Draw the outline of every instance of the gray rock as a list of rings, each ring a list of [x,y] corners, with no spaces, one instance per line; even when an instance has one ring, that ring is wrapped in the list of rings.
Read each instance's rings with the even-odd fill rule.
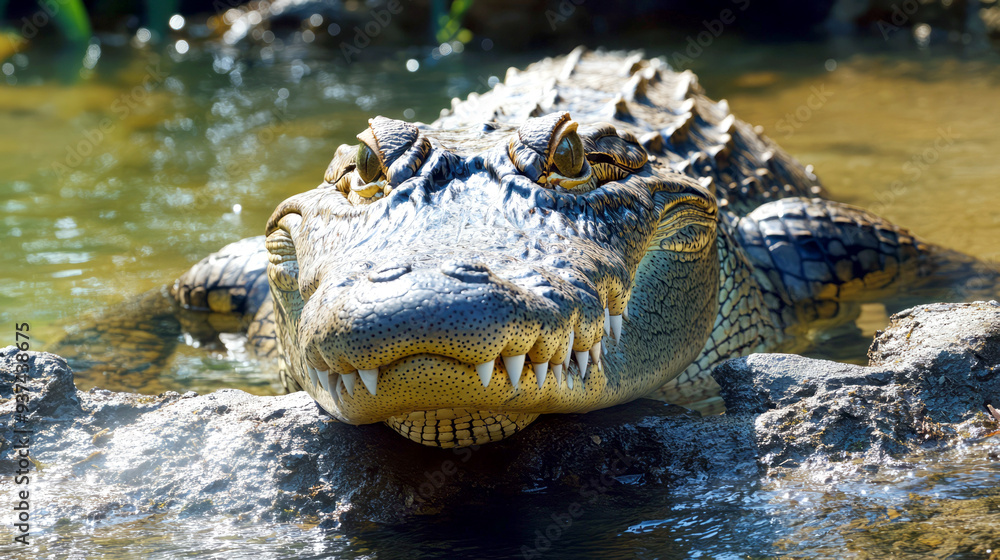
[[[892,325],[873,343],[869,368],[783,355],[757,355],[728,362],[716,370],[729,413],[703,419],[680,408],[645,400],[584,415],[549,415],[510,439],[478,448],[436,450],[411,443],[381,425],[349,426],[330,420],[304,392],[267,398],[227,389],[207,395],[167,393],[157,396],[75,390],[70,369],[58,355],[29,352],[31,453],[42,473],[34,490],[48,522],[146,514],[167,510],[185,514],[226,515],[239,519],[296,519],[309,515],[327,524],[397,523],[419,516],[521,499],[539,489],[574,500],[641,500],[643,486],[679,487],[691,480],[752,481],[776,469],[841,461],[859,468],[901,460],[911,451],[931,445],[944,446],[997,428],[982,411],[985,399],[1000,398],[1000,304],[988,303],[923,306],[894,316]],[[10,385],[0,386],[0,472],[12,465],[16,405]],[[15,347],[0,350],[0,371],[7,380],[17,364]]]
[[[986,403],[1000,404],[1000,303],[990,302],[922,305],[894,315],[886,331],[878,333],[869,351],[870,365],[865,367],[780,354],[759,354],[728,361],[713,371],[730,415],[755,417],[755,440],[763,467],[794,467],[807,463],[841,461],[865,467],[900,463],[906,453],[934,446],[947,446],[963,438],[987,432],[992,420],[987,415]]]
[[[28,353],[32,380],[28,385],[32,412],[27,422],[35,432],[30,452],[45,468],[38,481],[46,486],[37,502],[49,504],[44,519],[100,519],[110,515],[146,514],[168,509],[188,514],[221,514],[250,519],[281,519],[313,514],[332,523],[398,522],[413,516],[488,503],[498,497],[544,487],[572,496],[601,497],[611,488],[638,484],[666,484],[706,475],[726,478],[754,476],[755,456],[738,450],[752,426],[721,417],[703,420],[683,409],[648,400],[585,415],[563,415],[546,418],[511,439],[479,448],[440,450],[413,444],[381,425],[351,426],[332,421],[304,392],[273,397],[258,397],[236,390],[222,390],[203,396],[168,394],[149,396],[97,390],[77,392],[65,361],[49,353]],[[8,389],[0,406],[0,454],[11,454],[14,402]],[[14,370],[15,347],[0,350],[0,371]]]

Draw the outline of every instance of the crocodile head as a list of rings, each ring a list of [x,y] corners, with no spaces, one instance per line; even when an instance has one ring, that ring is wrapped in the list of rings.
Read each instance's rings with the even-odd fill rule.
[[[384,421],[407,438],[428,445],[450,447],[493,441],[511,435],[543,413],[585,412],[640,398],[680,373],[702,349],[717,311],[718,261],[716,250],[717,205],[713,197],[693,180],[658,168],[632,134],[602,123],[582,124],[563,111],[524,122],[520,127],[492,124],[473,129],[440,131],[380,117],[371,120],[356,146],[340,146],[320,187],[284,201],[267,222],[268,272],[286,373],[337,419],[355,424]]]

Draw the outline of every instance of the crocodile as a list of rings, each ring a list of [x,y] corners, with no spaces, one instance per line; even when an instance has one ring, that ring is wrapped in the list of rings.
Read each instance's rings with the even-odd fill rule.
[[[334,419],[353,424],[383,422],[412,441],[438,447],[468,446],[510,437],[544,413],[583,413],[649,396],[707,411],[720,408],[711,368],[723,361],[756,352],[798,352],[808,347],[815,334],[852,322],[865,302],[944,294],[956,283],[975,276],[992,290],[997,277],[971,257],[934,245],[865,210],[828,199],[818,178],[754,127],[733,117],[726,101],[709,100],[693,72],[674,72],[661,59],[581,48],[511,71],[491,91],[456,100],[430,125],[374,116],[355,144],[339,146],[318,188],[292,196],[276,206],[262,236],[235,242],[193,266],[174,283],[67,336],[56,348],[80,368],[112,367],[131,372],[160,367],[183,334],[208,339],[220,332],[244,332],[248,348],[273,364],[287,391],[306,390]],[[94,349],[98,339],[115,355],[114,367]]]

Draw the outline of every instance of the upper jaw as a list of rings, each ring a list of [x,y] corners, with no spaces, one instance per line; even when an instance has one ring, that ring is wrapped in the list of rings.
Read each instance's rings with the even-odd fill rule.
[[[459,408],[509,414],[530,413],[580,412],[615,404],[610,395],[616,393],[622,379],[626,339],[621,316],[609,316],[608,332],[587,348],[576,350],[575,333],[568,336],[562,348],[548,360],[533,361],[529,354],[501,355],[478,365],[439,354],[421,353],[404,356],[378,367],[340,373],[308,366],[309,378],[306,389],[329,410],[345,422],[359,424],[382,421],[418,410],[455,409]]]

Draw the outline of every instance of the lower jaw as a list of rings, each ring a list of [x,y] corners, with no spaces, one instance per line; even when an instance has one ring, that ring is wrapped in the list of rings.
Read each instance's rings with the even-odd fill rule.
[[[528,425],[538,417],[538,413],[505,413],[457,408],[447,408],[427,411],[416,411],[404,416],[394,416],[384,422],[394,430],[408,439],[426,446],[446,448],[471,446],[497,441],[513,435]]]
[[[539,387],[538,377],[529,363],[523,367],[518,386],[513,385],[501,360],[497,360],[487,388],[483,386],[474,366],[441,355],[419,354],[405,357],[379,369],[377,392],[374,396],[358,382],[351,396],[341,390],[339,401],[331,413],[347,423],[362,424],[384,421],[411,440],[422,441],[425,428],[432,437],[431,430],[422,423],[426,414],[436,422],[473,414],[467,421],[472,429],[472,421],[489,418],[504,419],[504,426],[491,428],[501,434],[485,441],[502,439],[506,423],[525,426],[542,412],[551,413],[584,412],[616,403],[607,401],[608,383],[603,368],[591,364],[585,379],[581,380],[575,365],[564,370],[572,372],[572,381],[564,374],[559,380],[550,370]],[[418,422],[417,435],[411,434],[410,424]]]

